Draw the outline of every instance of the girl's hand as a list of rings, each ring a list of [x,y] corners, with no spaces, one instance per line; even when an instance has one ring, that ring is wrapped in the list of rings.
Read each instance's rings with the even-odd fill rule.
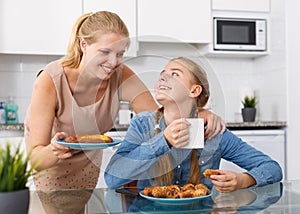
[[[238,173],[229,171],[217,170],[219,171],[219,175],[211,175],[210,178],[217,191],[222,192],[231,192],[242,188],[246,188],[256,184],[256,182],[254,178],[248,174],[246,173]]]
[[[207,139],[211,139],[217,135],[219,133],[223,134],[226,128],[226,125],[222,118],[215,114],[207,110],[203,109],[199,112],[199,118],[203,118],[204,120],[204,124],[208,125],[207,126],[207,127],[204,134],[204,138]]]
[[[64,146],[61,145],[57,143],[57,140],[62,139],[63,139],[68,135],[64,132],[59,132],[54,135],[54,136],[51,140],[51,145],[50,143],[51,149],[52,151],[55,156],[57,156],[58,159],[65,159],[69,158],[73,155],[79,152],[82,152],[79,150],[74,150],[68,147]]]
[[[189,143],[189,126],[191,125],[186,119],[182,118],[181,119],[173,120],[175,121],[171,122],[164,131],[163,133],[166,140],[170,147],[171,146],[172,147],[173,146],[177,148],[183,147]]]

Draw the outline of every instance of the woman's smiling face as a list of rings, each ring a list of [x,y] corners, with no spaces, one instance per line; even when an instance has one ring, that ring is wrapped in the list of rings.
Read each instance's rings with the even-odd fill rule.
[[[101,79],[109,79],[112,74],[115,70],[115,68],[119,66],[122,62],[124,54],[128,46],[128,38],[122,35],[114,33],[105,33],[107,34],[102,34],[96,42],[89,45],[85,43],[83,51],[86,63],[87,68]]]
[[[160,77],[155,86],[155,93],[157,101],[161,104],[164,105],[170,102],[175,102],[178,104],[182,103],[188,99],[190,99],[189,95],[191,88],[193,85],[193,81],[194,77],[190,71],[180,63],[175,61],[170,61],[165,67],[163,71],[160,73]]]

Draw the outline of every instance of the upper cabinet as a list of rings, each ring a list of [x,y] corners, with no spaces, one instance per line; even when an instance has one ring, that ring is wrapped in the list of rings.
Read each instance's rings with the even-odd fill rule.
[[[119,15],[126,25],[129,31],[131,42],[129,49],[125,54],[125,56],[135,56],[136,54],[137,45],[136,34],[137,29],[136,22],[137,24],[136,17],[136,0],[83,0],[83,12],[85,13],[90,12],[94,12],[104,10],[110,11],[115,13]]]
[[[49,1],[33,0],[28,0],[24,1],[18,0],[1,0],[0,5],[0,53],[17,54],[34,54],[57,55],[61,55],[65,54],[73,24],[82,13],[82,4],[81,0],[53,0]]]
[[[63,0],[28,0],[24,1],[18,0],[0,0],[0,53],[13,54],[33,54],[56,55],[65,55],[72,27],[79,16],[83,13],[105,10],[117,13],[125,23],[130,33],[131,45],[125,56],[129,57],[133,57],[137,55],[139,42],[141,50],[146,45],[155,45],[146,42],[157,42],[156,45],[163,43],[170,45],[192,44],[204,53],[211,52],[211,48],[213,39],[213,16],[241,16],[257,15],[262,16],[270,12],[270,0],[171,0]]]
[[[157,0],[142,0],[137,2],[137,11],[138,15],[137,19],[138,23],[138,41],[159,42],[172,42],[195,43],[208,43],[212,40],[211,27],[211,1],[209,0]]]
[[[214,10],[233,11],[238,11],[257,12],[269,12],[270,10],[270,0],[225,0],[227,1],[221,0],[212,0],[212,9]]]

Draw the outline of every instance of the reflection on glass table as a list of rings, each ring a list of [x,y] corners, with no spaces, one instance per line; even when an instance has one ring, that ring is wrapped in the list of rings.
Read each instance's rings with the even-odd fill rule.
[[[212,196],[192,203],[173,205],[157,203],[146,199],[138,195],[119,193],[111,189],[77,190],[43,191],[31,191],[31,196],[29,214],[42,213],[123,213],[121,212],[142,213],[220,213],[300,213],[300,180],[298,181],[286,181],[255,188],[244,189],[229,193],[219,193],[213,189]]]

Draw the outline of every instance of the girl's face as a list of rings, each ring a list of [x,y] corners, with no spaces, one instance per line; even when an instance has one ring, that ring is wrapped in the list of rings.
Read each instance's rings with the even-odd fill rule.
[[[193,75],[188,69],[178,62],[174,61],[170,61],[161,73],[158,81],[155,85],[155,92],[156,98],[159,103],[163,105],[167,104],[171,102],[175,102],[179,105],[186,102],[189,99],[191,99],[191,92],[196,84],[193,84]]]
[[[82,38],[81,42],[81,46],[83,53],[83,58],[85,66],[85,69],[87,69],[99,78],[104,80],[105,79],[109,79],[112,74],[115,70],[115,68],[119,66],[122,62],[124,54],[128,46],[128,38],[122,35],[114,33],[107,33],[100,36],[96,42],[89,45]]]

